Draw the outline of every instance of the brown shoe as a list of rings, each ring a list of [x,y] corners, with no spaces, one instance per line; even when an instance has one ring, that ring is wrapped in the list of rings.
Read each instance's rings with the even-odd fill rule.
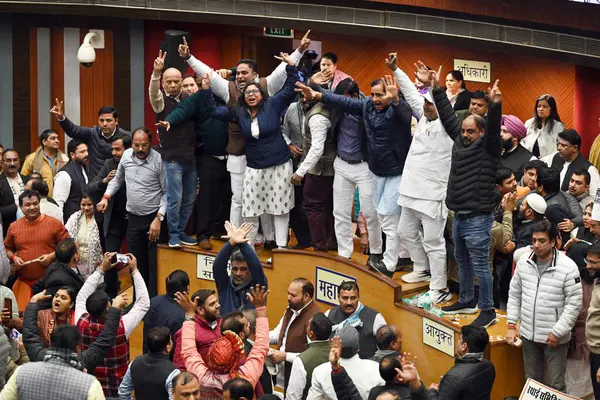
[[[203,250],[212,250],[212,245],[211,247],[210,239],[201,239],[199,243],[199,247]]]

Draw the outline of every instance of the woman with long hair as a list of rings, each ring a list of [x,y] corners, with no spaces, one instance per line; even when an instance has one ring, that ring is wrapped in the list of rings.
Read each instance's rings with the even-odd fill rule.
[[[455,111],[468,110],[469,108],[471,92],[467,90],[462,72],[457,70],[451,70],[446,77],[446,93],[449,100]]]
[[[527,135],[520,143],[537,157],[542,158],[556,152],[556,143],[558,136],[565,128],[558,113],[556,101],[552,95],[548,94],[544,94],[537,99],[534,108],[534,117],[526,121]]]
[[[33,297],[24,314],[24,326],[23,330],[24,336],[24,341],[31,359],[37,361],[37,358],[29,352],[29,344],[34,342],[43,344],[43,348],[48,348],[50,341],[50,337],[55,328],[59,325],[64,324],[74,324],[73,318],[76,296],[75,291],[69,287],[63,287],[59,289],[51,300],[51,308],[43,310],[38,302],[51,297],[44,291],[39,293]],[[32,348],[37,346],[34,344]]]
[[[77,243],[79,247],[80,259],[78,266],[79,271],[86,280],[102,262],[102,249],[100,239],[100,233],[94,215],[94,205],[92,199],[88,194],[84,193],[80,201],[80,210],[70,216],[65,226],[70,235]]]
[[[291,153],[282,135],[280,119],[282,114],[296,97],[294,86],[298,78],[297,69],[293,60],[286,54],[282,53],[281,58],[286,64],[287,79],[282,89],[272,97],[267,97],[267,92],[258,83],[250,83],[244,89],[238,105],[234,107],[216,106],[212,98],[210,99],[215,107],[213,117],[238,124],[245,139],[247,165],[243,182],[242,205],[242,214],[245,220],[253,223],[253,229],[249,236],[252,244],[257,233],[259,216],[265,214],[274,216],[276,247],[287,247],[289,227],[289,212],[294,204],[294,191],[291,179],[293,172]]]

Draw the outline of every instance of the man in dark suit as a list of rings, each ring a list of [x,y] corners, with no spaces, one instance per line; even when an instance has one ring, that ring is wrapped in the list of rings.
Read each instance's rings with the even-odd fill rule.
[[[0,175],[0,212],[2,216],[2,225],[5,238],[10,224],[16,220],[18,197],[24,191],[27,178],[23,176],[19,173],[20,165],[20,160],[17,151],[13,149],[6,149],[2,156],[2,165],[3,171]]]

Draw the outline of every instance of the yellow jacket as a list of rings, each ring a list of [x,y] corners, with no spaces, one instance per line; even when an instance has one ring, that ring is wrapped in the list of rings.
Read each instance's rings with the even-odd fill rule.
[[[49,189],[49,196],[53,197],[53,179],[56,174],[68,161],[68,157],[59,150],[55,158],[52,167],[43,153],[41,145],[35,152],[28,155],[25,159],[21,170],[21,174],[27,176],[34,172],[39,172],[44,180],[47,184]],[[35,164],[41,165],[40,171],[36,171]]]

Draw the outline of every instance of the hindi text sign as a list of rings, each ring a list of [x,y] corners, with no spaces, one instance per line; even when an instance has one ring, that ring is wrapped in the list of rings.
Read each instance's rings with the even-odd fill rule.
[[[454,332],[453,330],[427,318],[423,317],[422,321],[423,329],[423,343],[451,356],[454,357],[455,353],[454,348]]]
[[[532,379],[528,379],[518,400],[581,400],[577,397],[571,396],[558,391],[542,384]]]
[[[342,274],[338,272],[316,266],[316,300],[322,302],[336,306],[338,305],[337,294],[338,296],[337,290],[339,285],[344,281],[352,281],[356,282],[356,278]]]
[[[214,256],[211,256],[200,254],[197,257],[197,278],[205,280],[214,281],[213,272],[213,265],[215,258]],[[229,260],[227,266],[227,272],[230,276],[231,265]]]
[[[491,83],[491,63],[487,62],[475,61],[470,60],[454,59],[454,70],[460,71],[463,75],[465,81],[469,81],[487,83]]]

